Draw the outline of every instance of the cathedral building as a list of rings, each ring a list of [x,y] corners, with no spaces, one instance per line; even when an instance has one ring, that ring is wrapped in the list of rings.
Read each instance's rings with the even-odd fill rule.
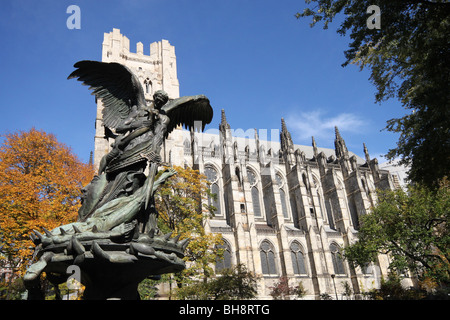
[[[346,144],[337,127],[335,129],[335,149],[319,148],[312,137],[312,146],[294,145],[284,119],[280,120],[279,141],[269,138],[264,130],[251,130],[237,134],[227,120],[225,111],[221,109],[221,120],[219,128],[208,129],[205,133],[176,129],[170,134],[163,147],[161,160],[176,165],[193,167],[206,175],[217,198],[211,200],[218,211],[206,224],[207,231],[221,234],[224,241],[224,259],[216,264],[217,269],[242,263],[251,271],[258,275],[258,299],[270,299],[270,289],[283,276],[288,277],[290,286],[302,285],[307,292],[306,299],[316,299],[325,294],[341,300],[345,282],[356,295],[379,286],[381,277],[387,275],[388,256],[380,256],[377,262],[364,268],[351,268],[340,252],[342,248],[356,241],[361,216],[367,214],[377,200],[375,189],[394,189],[394,183],[389,171],[380,169],[376,159],[371,159],[364,144],[365,160],[347,149]],[[150,44],[150,55],[144,55],[142,42],[137,43],[136,52],[130,52],[130,41],[116,29],[104,34],[102,62],[119,62],[129,67],[139,77],[149,102],[156,90],[165,90],[171,99],[179,97],[179,83],[177,78],[175,48],[166,40]],[[112,141],[102,124],[102,101],[97,101],[97,110],[94,163],[97,167],[102,157],[109,151]]]

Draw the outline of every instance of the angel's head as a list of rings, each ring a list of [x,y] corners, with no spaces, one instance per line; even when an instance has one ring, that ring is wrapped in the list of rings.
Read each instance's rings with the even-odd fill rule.
[[[165,91],[161,90],[159,90],[155,92],[153,96],[154,104],[155,108],[159,110],[160,108],[166,104],[169,99],[168,95]]]

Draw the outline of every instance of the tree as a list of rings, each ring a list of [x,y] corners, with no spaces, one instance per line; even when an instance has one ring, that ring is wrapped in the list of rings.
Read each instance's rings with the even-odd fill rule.
[[[221,270],[220,275],[212,281],[208,282],[209,291],[214,300],[233,300],[252,299],[256,297],[257,291],[257,277],[251,272],[249,272],[243,264],[239,264],[231,268],[228,268]]]
[[[423,299],[426,295],[422,292],[413,288],[404,288],[401,283],[401,279],[398,275],[394,273],[389,273],[386,281],[383,277],[381,280],[380,289],[373,289],[364,295],[368,297],[373,300],[416,300]]]
[[[67,146],[58,142],[55,136],[33,128],[28,132],[21,131],[16,133],[3,135],[4,141],[0,149],[0,245],[3,256],[3,263],[8,264],[19,275],[24,271],[31,256],[31,252],[29,248],[33,246],[29,236],[33,228],[40,231],[44,228],[50,230],[60,225],[75,221],[80,204],[81,188],[92,179],[94,172],[92,166],[82,163]]]
[[[450,3],[445,0],[363,0],[306,0],[307,4],[316,3],[314,8],[307,8],[301,13],[296,14],[297,18],[312,17],[311,26],[323,21],[325,30],[340,12],[346,15],[337,32],[342,35],[349,33],[352,40],[345,54],[346,59],[343,66],[353,63],[358,64],[361,69],[368,67],[371,71],[370,79],[377,89],[375,100],[379,103],[393,97],[398,98],[407,111],[405,117],[388,120],[386,130],[401,133],[396,148],[389,150],[387,157],[390,161],[400,157],[400,164],[411,167],[408,174],[410,181],[419,182],[435,188],[439,180],[450,173],[450,110],[449,106],[450,96],[449,80],[450,70],[450,48],[449,44],[450,34]],[[380,10],[380,29],[368,29],[373,11],[366,12],[371,5],[377,5]]]
[[[232,268],[221,270],[219,275],[205,282],[203,281],[199,281],[187,286],[180,288],[177,292],[178,297],[182,299],[211,300],[235,300],[252,299],[256,297],[257,291],[257,277],[252,273],[248,271],[244,265],[240,264]]]
[[[178,173],[163,184],[160,188],[155,199],[157,211],[159,212],[159,228],[164,232],[173,232],[173,236],[180,236],[180,240],[185,239],[191,239],[186,251],[187,268],[181,273],[176,275],[177,285],[181,286],[192,277],[200,278],[206,281],[214,272],[211,266],[221,254],[222,249],[216,249],[216,246],[222,243],[221,234],[216,234],[206,233],[204,226],[206,220],[216,208],[207,205],[207,199],[209,192],[209,187],[205,176],[200,174],[198,170],[173,166]]]
[[[389,191],[380,191],[378,195],[379,201],[370,214],[363,216],[357,242],[344,249],[344,255],[352,263],[362,267],[370,261],[376,261],[378,254],[389,254],[390,260],[390,270],[400,275],[409,269],[417,276],[420,281],[432,280],[435,284],[444,287],[450,284],[450,230],[449,226],[450,210],[450,184],[448,180],[444,179],[437,190],[433,191],[420,185],[410,186],[407,193],[401,190]]]
[[[306,294],[306,290],[304,288],[302,283],[300,282],[298,286],[294,287],[289,285],[289,282],[287,277],[286,276],[282,276],[276,284],[272,287],[270,287],[271,290],[270,295],[273,299],[278,300],[289,300],[291,296],[296,296],[300,298],[304,296]]]

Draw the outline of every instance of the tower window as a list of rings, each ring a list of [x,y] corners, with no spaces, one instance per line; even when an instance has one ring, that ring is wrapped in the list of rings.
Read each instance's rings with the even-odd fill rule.
[[[286,194],[284,191],[283,187],[284,185],[284,181],[283,177],[279,174],[276,174],[276,181],[279,188],[280,197],[281,203],[282,211],[284,218],[289,218],[287,203]]]
[[[152,83],[148,77],[144,82],[145,92],[146,94],[150,94],[151,96],[152,92]]]
[[[252,170],[248,169],[247,170],[247,176],[251,189],[251,193],[253,208],[253,212],[255,217],[262,217],[261,207],[260,202],[259,190],[257,187],[258,179],[257,181],[256,175]]]

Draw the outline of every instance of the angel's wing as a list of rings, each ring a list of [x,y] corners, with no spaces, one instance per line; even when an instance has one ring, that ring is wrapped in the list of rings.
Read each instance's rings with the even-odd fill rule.
[[[207,97],[203,95],[197,95],[193,96],[184,96],[180,98],[174,99],[165,104],[161,109],[170,119],[170,121],[167,130],[166,136],[176,127],[181,124],[189,129],[193,128],[196,122],[201,122],[201,130],[203,131],[206,125],[210,123],[213,117],[213,110]]]
[[[73,67],[78,68],[70,74],[68,79],[76,78],[84,83],[82,85],[88,85],[89,89],[93,90],[92,94],[101,99],[104,106],[103,111],[103,122],[106,127],[111,128],[118,128],[128,116],[133,105],[137,105],[138,108],[146,105],[144,93],[142,86],[137,78],[130,69],[121,64],[112,62],[112,63],[85,60],[77,62]]]

